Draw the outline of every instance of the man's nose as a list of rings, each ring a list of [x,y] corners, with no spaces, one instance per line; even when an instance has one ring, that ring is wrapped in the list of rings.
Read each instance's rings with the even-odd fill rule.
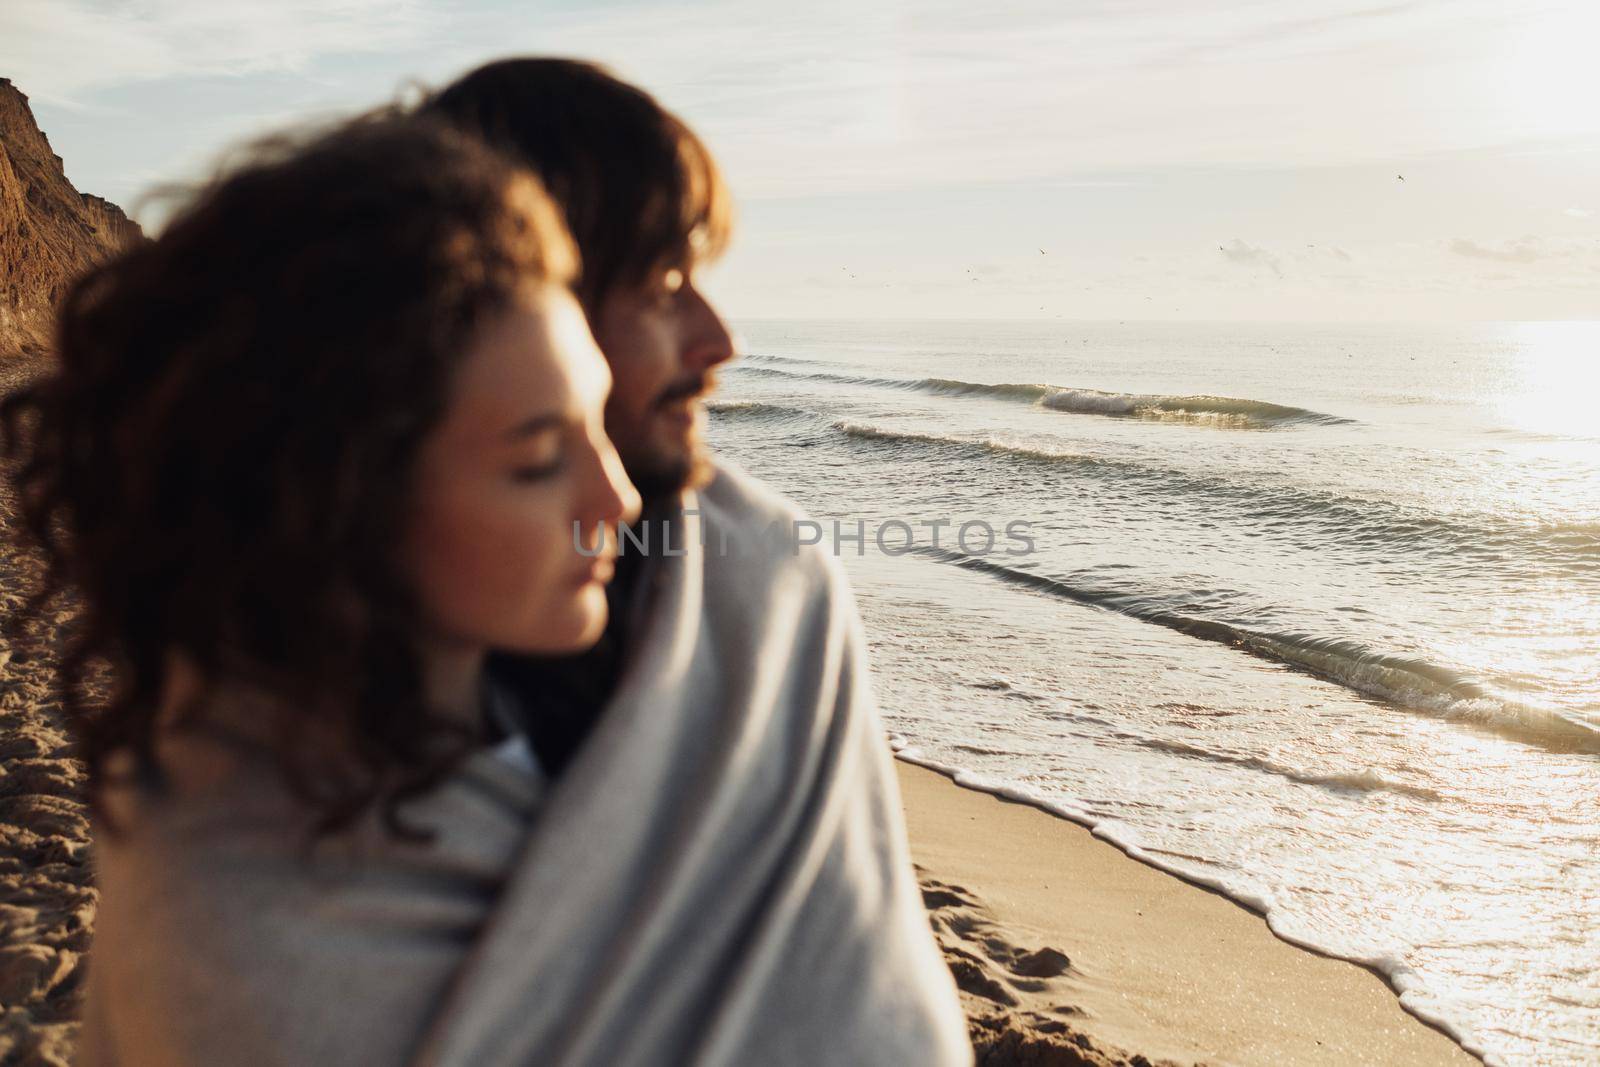
[[[683,351],[683,359],[686,370],[703,373],[731,360],[735,354],[732,334],[718,313],[699,291],[691,288],[688,295],[690,303],[685,317],[686,333]]]

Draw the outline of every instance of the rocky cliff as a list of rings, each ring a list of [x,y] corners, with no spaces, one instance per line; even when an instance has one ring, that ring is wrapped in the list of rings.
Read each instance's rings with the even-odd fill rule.
[[[65,176],[63,164],[36,123],[26,96],[6,78],[0,78],[0,358],[45,346],[50,338],[52,310],[74,276],[141,233],[117,206],[101,198],[77,192]]]

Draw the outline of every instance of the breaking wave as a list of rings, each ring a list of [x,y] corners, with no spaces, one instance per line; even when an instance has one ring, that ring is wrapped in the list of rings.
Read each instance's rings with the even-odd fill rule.
[[[736,367],[744,374],[919,392],[935,395],[999,399],[1024,403],[1065,413],[1174,422],[1242,429],[1274,429],[1300,424],[1346,424],[1353,420],[1300,408],[1256,400],[1206,395],[1188,396],[1122,393],[1042,384],[978,383],[944,378],[898,379],[842,374],[826,371],[795,371],[764,364]]]
[[[910,551],[1053,596],[1114,611],[1200,639],[1219,643],[1324,679],[1350,689],[1416,711],[1477,724],[1522,741],[1557,750],[1600,753],[1600,728],[1562,713],[1512,700],[1444,667],[1418,659],[1382,653],[1354,640],[1304,634],[1261,632],[1227,622],[1178,613],[1137,595],[1094,589],[949,550],[922,546]]]
[[[1586,581],[1595,580],[1594,557],[1600,554],[1600,533],[1586,526],[1533,527],[1487,515],[1442,516],[1420,512],[1392,502],[1354,497],[1285,482],[1237,479],[1094,454],[1019,443],[990,436],[973,437],[895,429],[837,419],[830,427],[849,438],[890,447],[931,449],[976,458],[999,458],[1058,469],[1067,469],[1111,483],[1164,494],[1175,494],[1229,507],[1254,524],[1288,524],[1283,529],[1317,527],[1337,535],[1328,543],[1357,551],[1389,551],[1398,545],[1459,564],[1475,562],[1495,564],[1509,555],[1548,566],[1554,574]]]

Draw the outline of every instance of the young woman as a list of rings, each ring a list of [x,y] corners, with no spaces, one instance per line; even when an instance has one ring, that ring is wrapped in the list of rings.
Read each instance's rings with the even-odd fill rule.
[[[569,289],[576,253],[537,181],[469,138],[417,119],[376,116],[306,143],[269,145],[197,196],[153,239],[82,279],[62,307],[55,367],[4,405],[5,439],[28,526],[51,564],[33,618],[64,588],[80,595],[83,615],[60,668],[96,815],[95,862],[100,893],[80,1063],[132,1065],[403,1063],[417,1050],[513,869],[542,789],[536,769],[497,753],[483,724],[495,715],[479,669],[488,650],[560,654],[585,648],[604,628],[615,526],[638,506],[602,425],[610,375]],[[82,693],[106,669],[114,686],[98,709]]]

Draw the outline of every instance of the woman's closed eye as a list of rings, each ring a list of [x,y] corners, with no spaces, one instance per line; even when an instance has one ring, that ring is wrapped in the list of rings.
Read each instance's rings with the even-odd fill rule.
[[[559,472],[563,465],[562,459],[558,459],[536,465],[520,466],[514,469],[512,473],[513,480],[522,483],[537,482],[553,476]]]
[[[565,463],[567,449],[565,427],[558,425],[546,425],[518,446],[518,455],[512,471],[513,480],[522,483],[538,481],[558,473]]]

